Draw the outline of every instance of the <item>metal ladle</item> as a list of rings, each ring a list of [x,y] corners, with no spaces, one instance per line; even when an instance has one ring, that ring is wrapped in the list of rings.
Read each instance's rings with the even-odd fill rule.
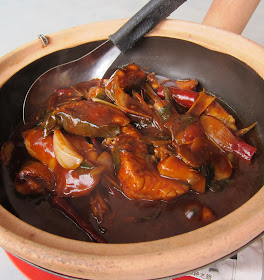
[[[52,68],[41,75],[32,85],[27,92],[23,105],[23,118],[24,124],[28,117],[38,109],[48,98],[54,91],[60,88],[76,84],[83,81],[87,81],[96,78],[102,78],[108,69],[121,53],[125,52],[129,49],[141,38],[156,26],[161,21],[168,17],[173,11],[187,0],[151,0],[123,26],[115,33],[108,38],[110,38],[95,49],[79,59]]]

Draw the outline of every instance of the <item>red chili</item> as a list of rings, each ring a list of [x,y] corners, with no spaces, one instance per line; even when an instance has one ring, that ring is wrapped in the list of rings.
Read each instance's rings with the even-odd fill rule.
[[[198,96],[198,93],[193,91],[188,90],[184,90],[177,88],[173,86],[168,86],[167,88],[169,89],[173,97],[177,103],[188,108],[190,108],[193,104],[195,100]],[[163,86],[160,86],[157,93],[159,96],[164,98],[165,97],[164,88]]]
[[[250,161],[253,156],[257,150],[256,148],[250,145],[243,141],[239,141],[236,143],[236,147],[234,148],[234,152],[239,156],[244,159],[248,161]]]
[[[67,202],[64,198],[58,196],[54,196],[53,198],[52,196],[52,205],[57,208],[61,211],[68,217],[72,220],[82,229],[89,235],[92,240],[98,243],[106,243],[106,241],[101,237],[98,234],[94,229],[91,224],[84,220]]]

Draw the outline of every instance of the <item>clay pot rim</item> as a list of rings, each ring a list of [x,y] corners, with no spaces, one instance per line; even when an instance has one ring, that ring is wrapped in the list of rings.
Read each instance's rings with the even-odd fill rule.
[[[56,236],[35,228],[20,220],[0,206],[0,246],[12,253],[24,259],[41,267],[67,275],[90,278],[103,279],[110,277],[117,279],[147,279],[168,276],[186,272],[200,267],[224,257],[234,252],[252,240],[263,232],[264,226],[259,225],[259,221],[264,221],[264,209],[262,205],[264,197],[264,190],[263,188],[247,202],[235,211],[221,219],[205,227],[178,236],[155,241],[131,244],[96,244],[72,240]],[[211,27],[189,22],[174,20],[166,20],[147,36],[157,36],[181,39],[195,43],[212,50],[228,54],[239,59],[255,70],[263,78],[264,76],[264,63],[257,59],[264,56],[264,48],[241,36]],[[0,86],[22,68],[41,57],[61,49],[69,48],[89,42],[103,40],[121,26],[125,20],[112,20],[88,24],[55,33],[48,36],[50,43],[47,47],[43,47],[38,39],[11,52],[0,59],[0,65],[3,70],[0,74]]]

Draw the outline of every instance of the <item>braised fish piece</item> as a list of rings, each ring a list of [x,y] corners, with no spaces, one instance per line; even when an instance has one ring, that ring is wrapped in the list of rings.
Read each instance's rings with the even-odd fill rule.
[[[27,161],[19,172],[16,176],[15,181],[15,187],[17,191],[21,194],[26,195],[34,195],[39,194],[44,195],[48,193],[51,193],[55,191],[56,181],[53,172],[45,165],[40,162],[36,161]]]
[[[174,156],[170,156],[159,162],[159,163],[157,167],[160,174],[167,177],[176,179],[189,185],[190,185],[191,189],[192,189],[200,193],[204,193],[205,192],[205,188],[206,182],[205,177],[196,170],[193,170],[195,169],[189,167],[186,163],[179,159]]]
[[[143,108],[140,105],[140,101],[129,94],[129,92],[132,89],[136,90],[140,88],[145,81],[147,76],[145,72],[136,65],[135,64],[131,64],[118,70],[113,74],[105,88],[107,94],[110,99],[114,100],[116,104],[122,111],[140,116],[151,119],[153,117],[149,113],[148,109]]]
[[[138,200],[163,200],[168,201],[176,198],[185,193],[189,191],[189,186],[177,180],[173,179],[166,178],[161,176],[154,165],[147,160],[144,156],[137,154],[133,154],[127,151],[120,151],[120,162],[121,160],[120,168],[118,174],[118,178],[122,185],[122,189],[124,193],[128,198]]]

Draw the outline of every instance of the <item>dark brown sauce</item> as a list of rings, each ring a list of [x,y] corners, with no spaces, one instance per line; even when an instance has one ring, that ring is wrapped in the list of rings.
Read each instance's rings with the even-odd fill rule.
[[[256,154],[251,163],[241,160],[238,161],[238,165],[233,174],[232,179],[227,181],[221,192],[213,192],[208,190],[203,194],[198,194],[191,191],[171,202],[135,201],[129,199],[113,187],[107,189],[101,186],[97,186],[96,191],[102,192],[111,210],[105,214],[104,221],[99,224],[94,216],[93,216],[89,207],[89,197],[73,198],[67,198],[67,200],[77,211],[84,219],[88,220],[101,235],[110,243],[127,243],[140,242],[160,239],[177,235],[197,229],[206,224],[194,217],[190,221],[186,216],[186,210],[190,208],[195,208],[201,204],[206,206],[213,210],[218,220],[236,209],[246,202],[258,190],[258,178],[260,170],[260,162],[259,158]],[[90,241],[90,238],[73,222],[58,210],[52,207],[50,201],[49,197],[26,197],[18,194],[15,190],[12,177],[14,176],[15,170],[7,170],[4,166],[5,189],[8,200],[13,209],[14,214],[24,221],[42,230],[61,236],[73,239],[85,241]],[[25,160],[25,155],[22,143],[16,143],[21,147],[17,149],[16,162],[12,166],[17,168],[20,160]]]

